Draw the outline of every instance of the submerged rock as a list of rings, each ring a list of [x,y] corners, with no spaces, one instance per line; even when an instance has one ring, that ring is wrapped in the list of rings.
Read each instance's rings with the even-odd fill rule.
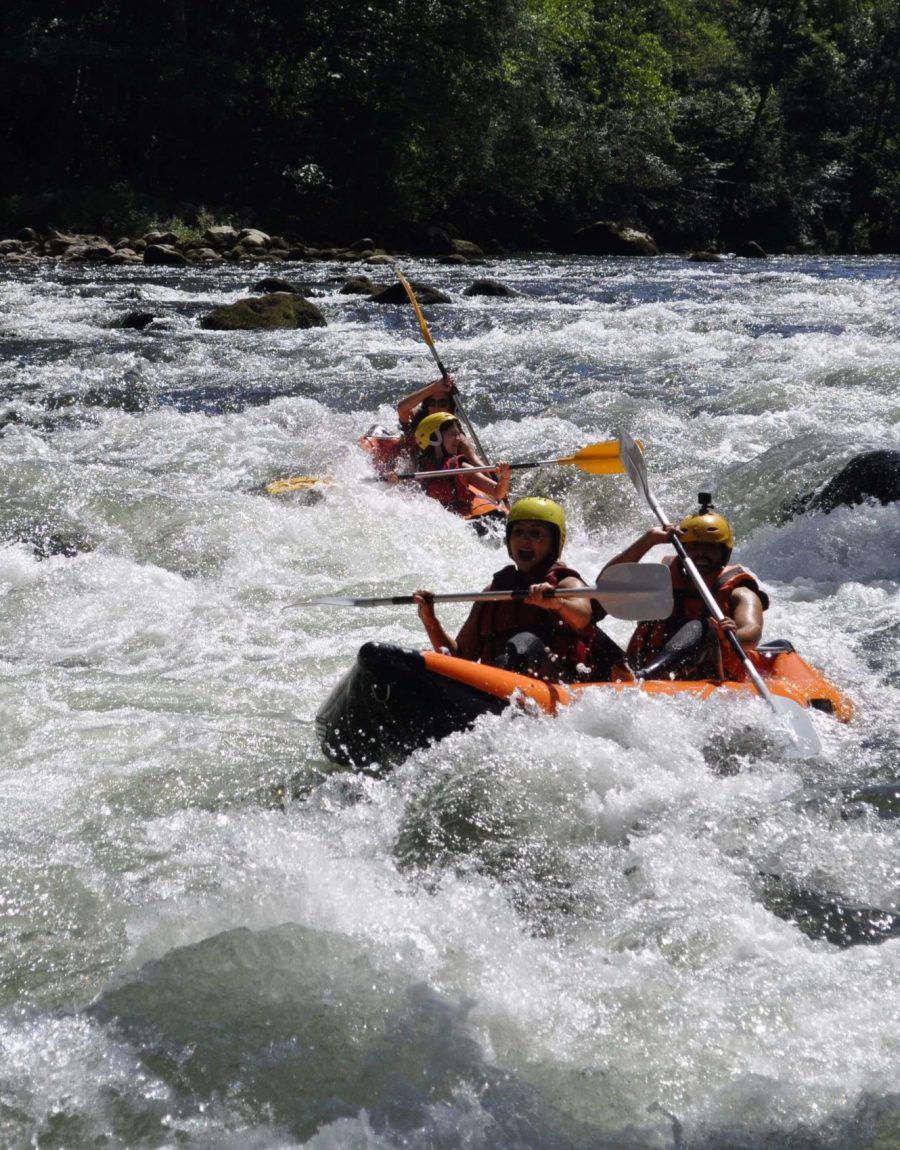
[[[120,327],[126,329],[142,330],[154,321],[155,316],[151,313],[138,311],[131,311],[126,314],[119,323]]]
[[[104,386],[89,388],[82,392],[64,392],[56,394],[48,400],[46,405],[48,410],[54,411],[70,407],[90,407],[116,409],[132,413],[140,413],[148,410],[156,404],[156,398],[150,386],[139,379],[126,379],[120,384],[110,383]]]
[[[409,306],[409,299],[403,285],[398,282],[376,291],[371,297],[374,302],[381,304],[401,304]],[[451,303],[451,298],[442,292],[420,282],[411,282],[411,285],[420,304],[424,306],[441,303]]]
[[[45,559],[59,555],[69,558],[94,550],[94,544],[85,533],[80,531],[55,528],[48,523],[20,523],[11,540],[31,546],[37,559]]]
[[[485,296],[499,298],[512,298],[521,294],[499,281],[487,278],[482,278],[474,281],[463,293],[466,297]]]
[[[799,930],[812,939],[823,940],[833,945],[844,948],[859,945],[880,943],[900,936],[900,914],[872,907],[850,905],[839,897],[805,888],[790,878],[769,874],[764,877],[762,902],[767,909],[781,919],[795,923]]]

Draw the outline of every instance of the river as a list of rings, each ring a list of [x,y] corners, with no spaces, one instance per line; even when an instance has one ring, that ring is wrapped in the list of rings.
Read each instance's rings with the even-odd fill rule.
[[[772,597],[765,635],[786,639],[856,700],[851,724],[814,714],[823,751],[809,761],[789,757],[762,703],[589,696],[559,717],[492,716],[377,778],[330,771],[315,739],[314,714],[363,641],[425,642],[413,609],[310,607],[314,595],[480,589],[504,556],[422,495],[373,484],[355,439],[436,372],[411,310],[339,293],[347,269],[322,263],[288,269],[317,292],[327,328],[261,334],[204,332],[197,320],[214,305],[243,297],[268,268],[186,270],[55,266],[0,270],[0,706],[4,718],[0,767],[0,1144],[9,1148],[193,1150],[495,1150],[870,1149],[900,1145],[900,941],[882,928],[900,922],[900,653],[900,505],[865,504],[785,520],[783,503],[820,485],[861,449],[900,446],[900,260],[784,257],[761,261],[593,260],[534,255],[473,269],[407,261],[406,275],[448,291],[453,303],[427,309],[431,333],[491,457],[518,460],[558,458],[625,428],[644,443],[652,490],[671,518],[687,514],[706,489],[736,528],[736,557],[760,576]],[[513,495],[548,494],[567,506],[569,562],[588,576],[654,520],[628,480],[560,465],[514,473]],[[266,482],[296,472],[330,479],[297,498],[267,497]],[[476,275],[496,277],[521,293],[512,300],[463,295]],[[143,332],[118,326],[135,309],[157,317]],[[454,604],[440,615],[453,628],[467,610]]]

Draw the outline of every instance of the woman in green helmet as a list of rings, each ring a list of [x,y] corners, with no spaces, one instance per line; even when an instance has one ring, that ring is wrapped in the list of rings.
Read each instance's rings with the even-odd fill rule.
[[[604,640],[614,647],[596,627],[596,620],[605,614],[597,601],[589,598],[544,598],[545,592],[555,588],[586,587],[579,573],[559,561],[567,533],[563,508],[554,501],[536,496],[515,501],[506,520],[506,546],[513,563],[496,572],[487,590],[526,590],[525,599],[475,603],[455,640],[448,635],[435,614],[432,592],[421,590],[414,595],[422,621],[434,649],[447,651],[452,655],[538,676],[553,681],[583,681],[598,677],[597,661]]]

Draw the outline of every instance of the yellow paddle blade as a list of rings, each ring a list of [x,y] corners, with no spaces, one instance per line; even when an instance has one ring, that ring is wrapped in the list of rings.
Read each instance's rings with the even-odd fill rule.
[[[434,345],[425,318],[411,285],[402,272],[395,265],[394,269],[397,276],[404,288],[416,314],[421,331],[426,343],[432,349]]]
[[[274,495],[278,495],[308,489],[318,485],[327,486],[333,486],[333,480],[324,477],[312,476],[295,476],[269,482],[266,486],[266,493]]]
[[[617,474],[624,473],[626,468],[621,455],[619,440],[614,440],[590,445],[571,456],[558,459],[556,462],[560,464],[573,464],[583,471],[592,474]],[[638,442],[639,449],[643,452],[643,444]]]

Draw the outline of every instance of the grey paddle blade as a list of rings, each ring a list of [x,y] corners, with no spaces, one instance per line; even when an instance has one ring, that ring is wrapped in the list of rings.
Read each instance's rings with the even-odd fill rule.
[[[621,430],[616,433],[620,444],[622,461],[629,476],[638,493],[642,495],[650,502],[650,494],[648,485],[646,467],[641,450],[628,432]]]
[[[673,607],[672,583],[669,569],[661,563],[624,563],[608,567],[597,577],[596,585],[601,603],[610,615],[626,620],[635,621],[666,618],[670,615]]]
[[[307,605],[321,605],[351,607],[371,607],[391,605],[411,604],[413,600],[411,595],[376,597],[356,597],[332,595],[317,597],[308,601]]]
[[[821,742],[813,724],[809,711],[794,700],[768,691],[766,695],[766,700],[778,716],[785,721],[783,725],[792,741],[787,754],[793,758],[809,758],[821,753]]]

